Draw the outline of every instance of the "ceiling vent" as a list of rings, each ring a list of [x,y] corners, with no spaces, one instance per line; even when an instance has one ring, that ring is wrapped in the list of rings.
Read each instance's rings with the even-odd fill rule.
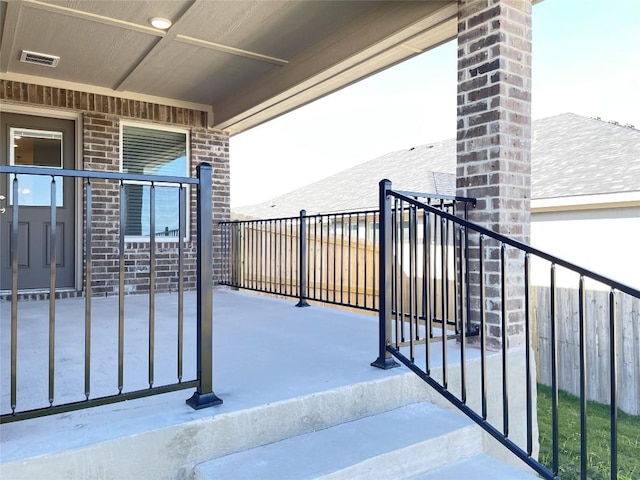
[[[52,67],[56,67],[61,57],[58,56],[46,54],[23,50],[21,54],[20,61],[24,63],[28,63],[38,65]]]

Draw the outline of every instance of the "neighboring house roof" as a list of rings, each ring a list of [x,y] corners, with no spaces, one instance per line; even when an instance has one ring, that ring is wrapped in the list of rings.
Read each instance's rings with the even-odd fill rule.
[[[533,121],[532,156],[532,198],[536,199],[640,191],[640,130],[630,127],[568,113]]]
[[[640,191],[640,131],[632,127],[567,113],[534,121],[532,127],[532,199]],[[294,216],[302,209],[306,209],[308,214],[377,208],[378,182],[384,178],[391,179],[394,189],[453,195],[455,191],[456,140],[450,139],[388,154],[358,165],[319,181],[259,204],[232,209],[234,215],[263,218]]]

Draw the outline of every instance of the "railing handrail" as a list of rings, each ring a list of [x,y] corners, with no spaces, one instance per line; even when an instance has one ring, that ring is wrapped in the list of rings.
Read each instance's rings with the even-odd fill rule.
[[[550,254],[519,241],[495,232],[467,220],[457,217],[437,208],[419,201],[398,191],[390,190],[388,194],[420,208],[421,208],[464,227],[508,245],[573,271],[583,276],[588,277],[619,291],[636,297],[640,297],[640,291],[634,288],[622,283]]]
[[[189,184],[198,185],[198,178],[190,177],[137,174],[122,172],[109,172],[90,170],[85,170],[65,169],[46,167],[16,166],[4,165],[0,167],[0,173],[5,173],[19,175],[61,176],[65,177],[95,179],[104,179],[128,181],[136,181],[154,183],[168,183]]]
[[[300,216],[296,216],[292,217],[267,218],[245,219],[241,220],[237,220],[219,221],[218,224],[221,225],[239,224],[248,223],[271,222],[284,221],[291,221],[298,220]]]
[[[422,192],[408,191],[398,190],[394,190],[394,192],[404,195],[408,197],[423,198],[431,198],[441,200],[449,200],[458,202],[469,203],[475,207],[477,202],[476,198],[460,196],[439,194],[435,194]]]
[[[334,216],[338,217],[343,216],[349,216],[370,214],[374,214],[378,213],[378,209],[369,209],[365,210],[340,211],[332,212],[326,212],[311,214],[306,213],[305,218],[309,219],[317,217],[330,216]],[[276,217],[262,218],[246,219],[223,221],[218,222],[219,225],[266,222],[291,221],[299,220],[299,216],[294,216],[290,217]]]

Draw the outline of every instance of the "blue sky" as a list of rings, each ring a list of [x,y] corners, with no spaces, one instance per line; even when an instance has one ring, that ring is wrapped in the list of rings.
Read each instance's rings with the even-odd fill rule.
[[[324,98],[231,139],[231,207],[264,201],[389,152],[455,136],[456,86],[456,43],[452,41]],[[533,79],[532,114],[534,119],[569,112],[640,126],[640,0],[545,0],[533,7]]]

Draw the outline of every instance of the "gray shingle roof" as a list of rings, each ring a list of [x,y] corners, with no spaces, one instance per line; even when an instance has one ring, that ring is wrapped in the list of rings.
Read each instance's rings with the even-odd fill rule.
[[[549,198],[582,195],[636,191],[640,191],[640,130],[568,113],[539,120],[533,123],[532,166],[532,198]]]
[[[621,192],[640,191],[640,130],[567,113],[534,121],[532,127],[532,195],[533,199]],[[454,195],[455,191],[456,142],[452,139],[404,150],[393,152],[358,165],[324,179],[275,198],[271,201],[245,207],[234,208],[234,214],[265,218],[272,217],[295,216],[303,208],[312,213],[356,210],[377,207],[377,183],[384,178],[390,179],[396,189]]]

